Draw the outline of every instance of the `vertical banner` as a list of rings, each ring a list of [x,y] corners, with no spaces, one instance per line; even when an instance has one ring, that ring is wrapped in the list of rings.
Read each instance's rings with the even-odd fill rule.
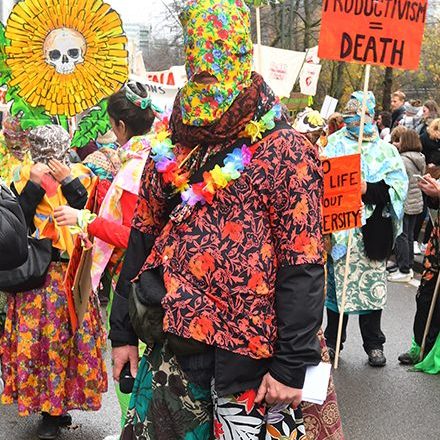
[[[259,72],[270,86],[276,95],[280,97],[289,97],[292,90],[304,64],[306,53],[264,46],[260,46],[254,45],[254,64],[261,67]]]
[[[360,227],[362,226],[361,209],[362,209],[361,192],[361,181],[360,154],[345,156],[323,160],[324,182],[323,219],[323,233],[328,234],[334,232]]]
[[[308,96],[315,96],[317,92],[318,82],[319,84],[319,79],[322,67],[320,64],[315,64],[305,63],[302,68],[300,76],[300,88],[302,93]]]
[[[322,19],[319,49],[319,56],[326,59],[375,65],[379,65],[401,69],[414,70],[418,68],[425,23],[427,15],[428,1],[423,0],[323,0]]]

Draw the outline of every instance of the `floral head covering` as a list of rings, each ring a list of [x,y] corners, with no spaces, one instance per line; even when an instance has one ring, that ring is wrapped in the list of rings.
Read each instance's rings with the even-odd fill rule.
[[[321,131],[325,128],[325,121],[319,112],[310,108],[306,108],[303,112],[299,113],[297,117],[295,122],[294,127],[297,131],[304,134],[316,132]]]
[[[186,125],[201,126],[208,125],[217,120],[227,111],[240,92],[251,84],[252,56],[253,47],[250,30],[250,11],[242,0],[189,0],[182,13],[181,20],[184,31],[184,44],[186,59],[186,69],[189,80],[182,90],[180,97],[183,121]],[[219,83],[206,85],[194,82],[194,76],[203,72],[215,76]]]
[[[88,168],[97,176],[102,180],[107,180],[112,181],[119,171],[121,167],[121,160],[119,155],[117,151],[109,147],[104,147],[99,150],[89,155],[84,161],[84,165]]]
[[[360,126],[362,110],[362,104],[364,95],[363,91],[358,91],[353,93],[345,108],[342,116],[344,120],[348,134],[358,140],[360,133]],[[378,132],[377,128],[374,124],[374,120],[376,101],[374,94],[372,92],[368,92],[367,99],[367,106],[364,131],[364,140],[368,141],[374,139],[378,136]]]
[[[5,140],[6,145],[9,151],[19,160],[23,160],[25,154],[29,149],[29,141],[28,137],[29,131],[22,129],[19,117],[8,115],[3,122],[3,132]]]
[[[30,149],[32,160],[36,163],[47,163],[51,159],[56,159],[62,162],[68,163],[68,154],[70,146],[70,138],[68,132],[60,126],[56,125],[46,125],[34,129],[29,133]]]

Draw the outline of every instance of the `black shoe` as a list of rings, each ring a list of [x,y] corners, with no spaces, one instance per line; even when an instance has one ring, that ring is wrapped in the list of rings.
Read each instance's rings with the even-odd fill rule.
[[[52,416],[43,412],[41,421],[38,430],[38,438],[41,440],[53,440],[57,438],[59,434],[60,420],[64,416]]]
[[[328,353],[332,364],[334,362],[336,354],[335,349],[331,347],[327,347],[328,349]]]
[[[375,367],[381,367],[385,366],[386,362],[386,359],[384,355],[383,350],[379,349],[373,349],[368,352],[368,362],[370,366]]]
[[[397,272],[398,268],[399,267],[395,264],[393,265],[391,265],[386,267],[386,271],[389,273],[392,273]]]
[[[414,359],[410,352],[405,352],[398,357],[399,362],[403,365],[414,365],[418,362],[417,359]]]
[[[66,413],[61,416],[58,417],[59,422],[58,423],[59,427],[67,427],[72,425],[72,417],[70,414]],[[48,413],[44,412],[42,414],[43,417],[48,417],[49,415]]]

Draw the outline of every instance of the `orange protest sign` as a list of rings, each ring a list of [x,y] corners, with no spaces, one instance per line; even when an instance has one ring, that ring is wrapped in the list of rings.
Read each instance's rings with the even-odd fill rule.
[[[323,5],[321,30],[319,48],[319,57],[325,59],[353,62],[391,67],[410,70],[418,68],[428,5],[428,0],[324,0]]]
[[[334,232],[360,227],[362,225],[361,220],[362,196],[361,183],[360,154],[346,156],[323,160],[324,182],[323,215],[323,233],[328,234]]]

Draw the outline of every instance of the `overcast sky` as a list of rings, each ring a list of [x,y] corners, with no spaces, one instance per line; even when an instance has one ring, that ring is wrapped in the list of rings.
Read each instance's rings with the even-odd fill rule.
[[[166,7],[163,5],[169,0],[106,0],[113,8],[119,12],[124,22],[131,23],[143,23],[149,25],[150,23],[154,27],[158,24],[160,24],[161,19],[166,12]],[[12,6],[12,0],[0,0],[0,17],[3,9],[3,21],[6,21],[6,17],[9,15],[10,9]]]
[[[156,23],[157,21],[166,10],[161,0],[106,0],[113,8],[119,12],[124,22],[130,22],[150,24]]]

